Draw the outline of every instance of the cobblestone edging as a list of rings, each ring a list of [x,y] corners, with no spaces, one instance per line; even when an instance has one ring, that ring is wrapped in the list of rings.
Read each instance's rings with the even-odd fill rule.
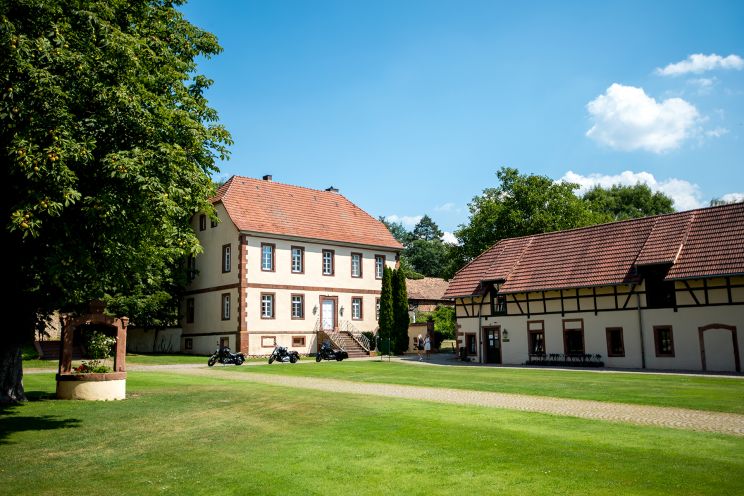
[[[636,424],[744,436],[744,415],[677,408],[583,400],[440,388],[353,382],[330,379],[278,376],[257,373],[225,374],[217,370],[192,368],[179,370],[181,374],[208,375],[273,385],[340,393],[371,395],[465,405],[473,405],[575,417],[587,419]]]

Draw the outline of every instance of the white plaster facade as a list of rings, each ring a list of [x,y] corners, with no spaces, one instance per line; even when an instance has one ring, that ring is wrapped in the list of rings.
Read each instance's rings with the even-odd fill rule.
[[[277,343],[304,354],[317,351],[317,334],[323,309],[333,305],[334,328],[374,332],[377,328],[377,301],[382,285],[376,271],[376,257],[381,257],[387,267],[395,268],[399,251],[391,247],[243,230],[239,230],[223,204],[218,202],[215,206],[220,222],[215,225],[210,219],[200,220],[201,214],[195,215],[192,222],[204,252],[195,258],[195,275],[187,288],[182,307],[183,318],[182,325],[181,350],[186,353],[205,354],[213,352],[221,343],[250,355],[268,355]],[[302,271],[292,271],[292,247],[302,249]],[[332,251],[333,274],[323,275],[323,251]],[[266,270],[262,263],[262,246],[271,246],[272,270]],[[265,295],[272,298],[272,317],[262,316],[262,299]],[[293,317],[292,297],[302,297],[302,317]],[[352,276],[352,255],[361,259],[361,273],[359,277]],[[230,254],[229,270],[225,270],[223,253],[227,247]],[[229,318],[223,318],[225,298],[229,298]],[[333,300],[323,307],[322,300]]]
[[[744,349],[744,277],[716,278],[675,283],[676,305],[668,308],[648,308],[645,284],[617,286],[617,305],[615,305],[615,287],[588,288],[558,291],[516,294],[507,295],[506,315],[492,312],[491,294],[455,299],[458,328],[458,346],[466,347],[470,344],[471,358],[480,362],[487,362],[487,328],[497,328],[500,354],[496,363],[521,365],[530,359],[529,331],[544,329],[544,354],[559,353],[565,355],[564,328],[583,328],[584,353],[595,355],[599,354],[606,367],[638,369],[717,371],[736,372],[736,352]],[[655,332],[660,327],[672,329],[673,353],[658,353]],[[623,356],[609,356],[607,328],[622,329]],[[561,294],[564,308],[561,313]],[[706,363],[703,367],[703,351]]]

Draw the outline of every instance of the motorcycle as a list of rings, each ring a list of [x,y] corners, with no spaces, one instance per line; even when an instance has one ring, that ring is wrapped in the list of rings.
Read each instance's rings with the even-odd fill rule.
[[[285,347],[277,345],[269,357],[268,362],[270,365],[275,361],[286,363],[286,362],[295,363],[301,358],[298,352],[294,350],[289,350]]]
[[[343,350],[333,350],[329,342],[324,342],[321,346],[320,350],[316,356],[316,362],[320,362],[322,360],[335,360],[341,362],[344,358],[348,358],[348,353]]]
[[[208,366],[211,367],[218,362],[224,365],[227,364],[234,364],[238,366],[242,365],[245,360],[245,355],[242,353],[232,353],[228,347],[224,347],[222,348],[218,348],[208,360]]]

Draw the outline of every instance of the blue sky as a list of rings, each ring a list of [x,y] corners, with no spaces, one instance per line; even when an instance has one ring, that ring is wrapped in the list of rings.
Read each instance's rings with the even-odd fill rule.
[[[230,160],[220,164],[220,177],[273,175],[275,181],[321,189],[332,185],[369,213],[399,219],[409,226],[425,213],[449,233],[468,220],[467,205],[471,198],[497,183],[495,173],[503,165],[584,185],[643,182],[673,197],[678,210],[706,206],[713,197],[744,195],[744,1],[588,2],[406,1],[262,1],[192,0],[181,9],[192,23],[217,35],[225,52],[200,64],[199,71],[216,81],[207,96],[235,140]]]

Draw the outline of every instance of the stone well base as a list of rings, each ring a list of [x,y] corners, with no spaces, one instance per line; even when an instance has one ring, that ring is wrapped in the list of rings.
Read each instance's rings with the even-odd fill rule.
[[[114,372],[116,373],[93,374],[57,374],[57,387],[56,394],[57,398],[62,399],[99,400],[121,400],[125,399],[126,389],[126,372]]]

